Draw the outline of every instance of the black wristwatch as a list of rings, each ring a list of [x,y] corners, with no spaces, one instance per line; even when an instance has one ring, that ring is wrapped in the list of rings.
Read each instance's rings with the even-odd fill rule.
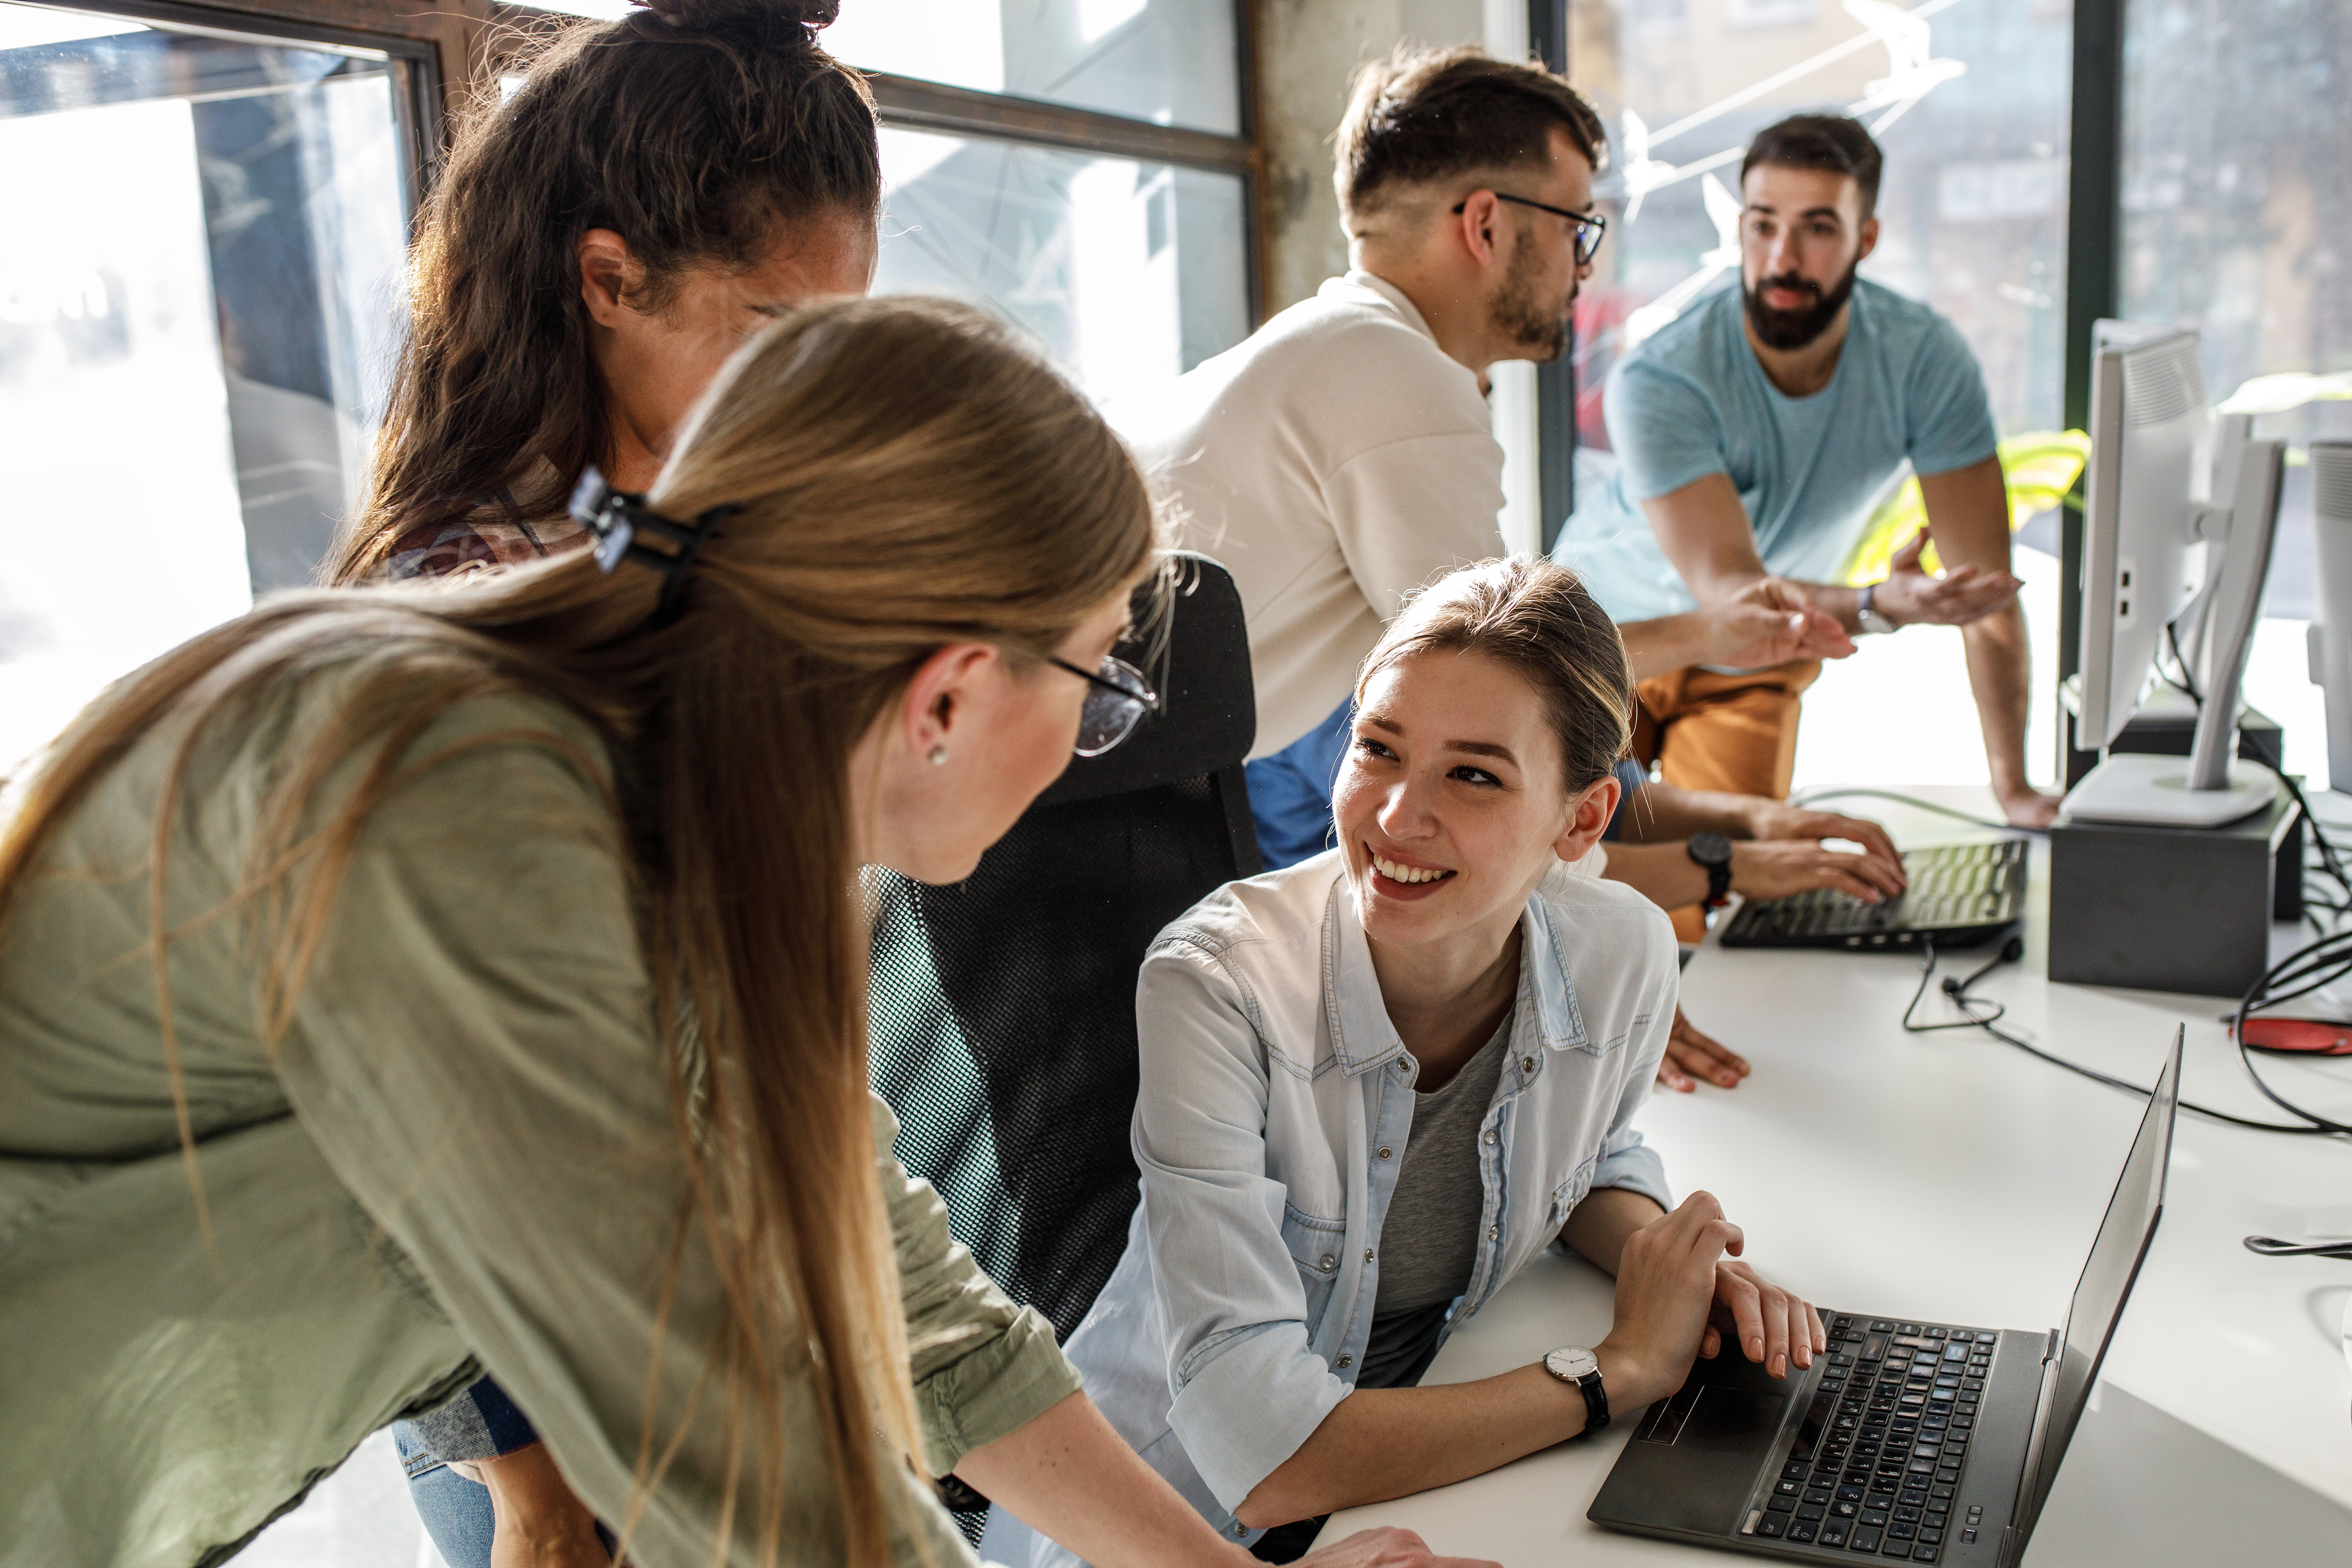
[[[1542,1363],[1547,1371],[1557,1379],[1578,1386],[1585,1398],[1587,1408],[1586,1434],[1597,1433],[1610,1425],[1610,1409],[1596,1356],[1591,1350],[1579,1347],[1566,1347],[1549,1352]]]
[[[1690,858],[1708,873],[1708,888],[1704,906],[1710,910],[1721,908],[1727,900],[1732,879],[1732,843],[1727,837],[1717,832],[1705,831],[1692,835],[1685,848]]]

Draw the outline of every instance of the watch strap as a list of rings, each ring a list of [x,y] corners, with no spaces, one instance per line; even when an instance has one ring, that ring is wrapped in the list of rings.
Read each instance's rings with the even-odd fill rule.
[[[1609,1405],[1601,1375],[1597,1369],[1576,1381],[1586,1403],[1587,1420],[1584,1431],[1588,1435],[1603,1430],[1609,1426],[1611,1418]]]
[[[1611,1420],[1608,1400],[1597,1357],[1588,1350],[1562,1348],[1548,1354],[1541,1364],[1555,1379],[1574,1384],[1585,1399],[1587,1417],[1584,1432],[1588,1434],[1604,1429]],[[1561,1364],[1562,1357],[1580,1357],[1590,1370],[1572,1376]]]
[[[1880,584],[1864,585],[1860,592],[1857,609],[1857,618],[1864,633],[1873,635],[1887,635],[1897,629],[1895,624],[1874,605],[1874,590]]]
[[[1707,873],[1708,884],[1704,907],[1710,910],[1720,909],[1727,900],[1733,875],[1730,860],[1730,843],[1727,837],[1710,831],[1695,835],[1685,843],[1685,853]],[[1711,852],[1706,855],[1700,854],[1702,845]]]

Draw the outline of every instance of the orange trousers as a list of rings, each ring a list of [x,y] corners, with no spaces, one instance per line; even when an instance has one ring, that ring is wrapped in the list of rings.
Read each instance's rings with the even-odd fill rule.
[[[1661,781],[1680,788],[1786,798],[1791,783],[1801,694],[1820,675],[1820,660],[1800,660],[1758,671],[1725,675],[1694,666],[1638,682],[1633,751],[1637,761],[1655,764]]]
[[[1725,675],[1694,666],[1637,683],[1633,753],[1644,765],[1654,764],[1661,781],[1680,788],[1785,798],[1790,786],[1802,691],[1820,676],[1820,660],[1800,660],[1758,671]],[[1670,911],[1680,941],[1699,942],[1706,931],[1705,910],[1696,904]]]

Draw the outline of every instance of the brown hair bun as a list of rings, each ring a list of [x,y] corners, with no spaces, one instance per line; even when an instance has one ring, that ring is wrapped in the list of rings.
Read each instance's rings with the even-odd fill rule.
[[[724,36],[790,27],[800,29],[812,44],[815,31],[832,24],[839,14],[839,0],[637,0],[638,4],[674,28],[683,32]]]

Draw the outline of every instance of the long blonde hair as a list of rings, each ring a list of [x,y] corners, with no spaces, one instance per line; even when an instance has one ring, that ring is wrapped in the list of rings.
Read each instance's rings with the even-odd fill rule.
[[[779,1551],[789,1464],[784,1388],[803,1374],[813,1389],[849,1564],[877,1568],[890,1556],[884,1449],[921,1468],[903,1314],[866,1106],[866,931],[856,905],[848,763],[853,748],[929,653],[952,641],[990,641],[1026,666],[1146,570],[1155,542],[1151,507],[1135,463],[1090,406],[1050,368],[976,311],[940,301],[843,300],[802,309],[745,349],[704,397],[650,500],[672,518],[732,506],[691,573],[676,622],[649,630],[661,575],[630,563],[607,576],[586,551],[471,580],[291,595],[180,647],[93,703],[26,779],[0,837],[0,921],[56,829],[121,756],[167,719],[186,728],[155,815],[152,934],[167,1062],[190,1141],[171,1033],[161,886],[180,774],[205,729],[233,722],[245,697],[332,662],[362,670],[341,721],[271,779],[239,899],[263,927],[256,949],[266,1037],[283,1030],[365,814],[400,782],[403,753],[435,716],[467,698],[503,690],[547,697],[583,715],[606,740],[660,1028],[698,1037],[701,1069],[690,1135],[685,1068],[673,1065],[695,1216],[714,1253],[730,1310],[715,1355],[730,1394],[740,1490],[763,1561]],[[338,765],[359,757],[363,783],[318,829],[305,808]],[[651,1432],[639,1460],[640,1499],[657,1468]]]

